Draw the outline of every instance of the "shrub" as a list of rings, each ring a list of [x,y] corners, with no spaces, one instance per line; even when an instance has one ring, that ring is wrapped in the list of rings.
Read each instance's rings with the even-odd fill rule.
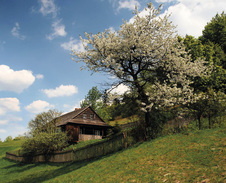
[[[18,136],[13,139],[14,141],[18,140],[22,140],[26,138],[25,136],[20,135]]]
[[[29,138],[23,143],[22,148],[23,151],[29,153],[38,153],[46,155],[51,154],[52,152],[61,150],[67,146],[68,144],[68,137],[66,133],[62,132],[40,132],[39,134],[31,138]]]

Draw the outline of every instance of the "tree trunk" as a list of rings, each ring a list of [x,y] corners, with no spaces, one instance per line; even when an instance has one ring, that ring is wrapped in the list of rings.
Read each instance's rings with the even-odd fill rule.
[[[147,128],[150,124],[150,114],[149,109],[145,114],[145,119],[144,130],[144,134],[145,140],[144,138],[145,142],[148,138],[148,133],[147,135],[148,131],[147,133]]]
[[[211,124],[211,117],[209,113],[208,117],[209,123],[209,128],[210,130],[212,125]]]
[[[198,120],[199,130],[201,130],[201,115],[198,115]]]
[[[138,80],[136,75],[134,75],[133,78],[134,78],[134,82],[135,86],[137,89],[139,96],[138,94],[138,99],[142,102],[146,104],[148,106],[150,103],[148,99],[148,97],[145,92],[144,86],[140,85],[139,81]],[[145,121],[143,125],[143,130],[145,141],[148,139],[148,133],[147,128],[151,126],[151,128],[153,128],[150,120],[150,109],[145,109],[148,111],[146,112],[145,113]]]

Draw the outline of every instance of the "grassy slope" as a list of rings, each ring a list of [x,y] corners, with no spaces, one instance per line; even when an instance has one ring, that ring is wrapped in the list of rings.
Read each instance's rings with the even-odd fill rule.
[[[120,125],[130,123],[138,120],[138,117],[134,115],[135,116],[133,116],[126,118],[118,118],[113,121],[109,121],[108,124],[112,126],[115,126],[116,124]]]
[[[26,165],[20,164],[4,159],[4,151],[12,150],[14,148],[0,143],[0,182],[74,182],[201,182],[204,180],[207,182],[223,182],[225,181],[224,177],[226,176],[225,164],[226,128],[217,128],[219,129],[204,130],[191,133],[187,135],[180,134],[162,137],[149,142],[145,142],[134,147],[129,148],[125,150],[93,161],[77,163],[53,164],[34,164]]]

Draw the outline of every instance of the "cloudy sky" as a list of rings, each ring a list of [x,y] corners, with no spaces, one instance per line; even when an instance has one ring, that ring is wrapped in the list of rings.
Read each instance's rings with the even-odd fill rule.
[[[105,88],[100,84],[108,80],[108,75],[95,74],[91,75],[90,71],[80,71],[81,64],[73,62],[70,57],[71,49],[82,50],[82,45],[79,39],[79,35],[84,35],[84,32],[93,33],[97,33],[109,29],[118,30],[123,20],[130,20],[133,16],[132,12],[135,6],[142,12],[149,0],[69,0],[65,1],[57,0],[0,0],[0,138],[3,140],[10,135],[14,137],[27,131],[27,123],[38,113],[52,109],[56,109],[63,112],[67,112],[71,110],[75,107],[79,107],[79,103],[93,86],[98,86],[99,90]],[[177,27],[178,33],[182,36],[188,34],[196,37],[200,36],[204,27],[216,13],[220,13],[225,10],[226,4],[226,0],[157,0],[152,2],[156,8],[161,3],[163,3],[163,13],[171,13],[171,20]],[[125,89],[121,86],[120,90]]]

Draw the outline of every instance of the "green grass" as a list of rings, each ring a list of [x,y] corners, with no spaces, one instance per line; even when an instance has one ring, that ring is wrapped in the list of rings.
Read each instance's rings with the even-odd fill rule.
[[[130,123],[138,120],[138,117],[135,115],[127,118],[121,118],[119,117],[117,118],[113,121],[109,121],[108,124],[112,126],[115,126],[116,124],[120,125]]]
[[[18,163],[4,159],[5,151],[18,149],[19,144],[13,144],[11,147],[10,144],[0,143],[0,183],[10,182],[14,183],[39,182],[97,182],[157,182],[203,182],[225,182],[226,170],[225,171],[226,163],[226,155],[225,151],[226,143],[226,129],[222,127],[221,128],[200,130],[202,131],[189,132],[187,135],[182,134],[170,135],[146,142],[138,144],[122,151],[95,160],[76,163],[69,163],[57,164],[49,163],[29,164],[27,165]]]
[[[82,141],[77,143],[69,146],[63,149],[65,150],[76,149],[84,147],[88,145],[89,145],[102,141],[106,139],[92,139],[94,140]]]

